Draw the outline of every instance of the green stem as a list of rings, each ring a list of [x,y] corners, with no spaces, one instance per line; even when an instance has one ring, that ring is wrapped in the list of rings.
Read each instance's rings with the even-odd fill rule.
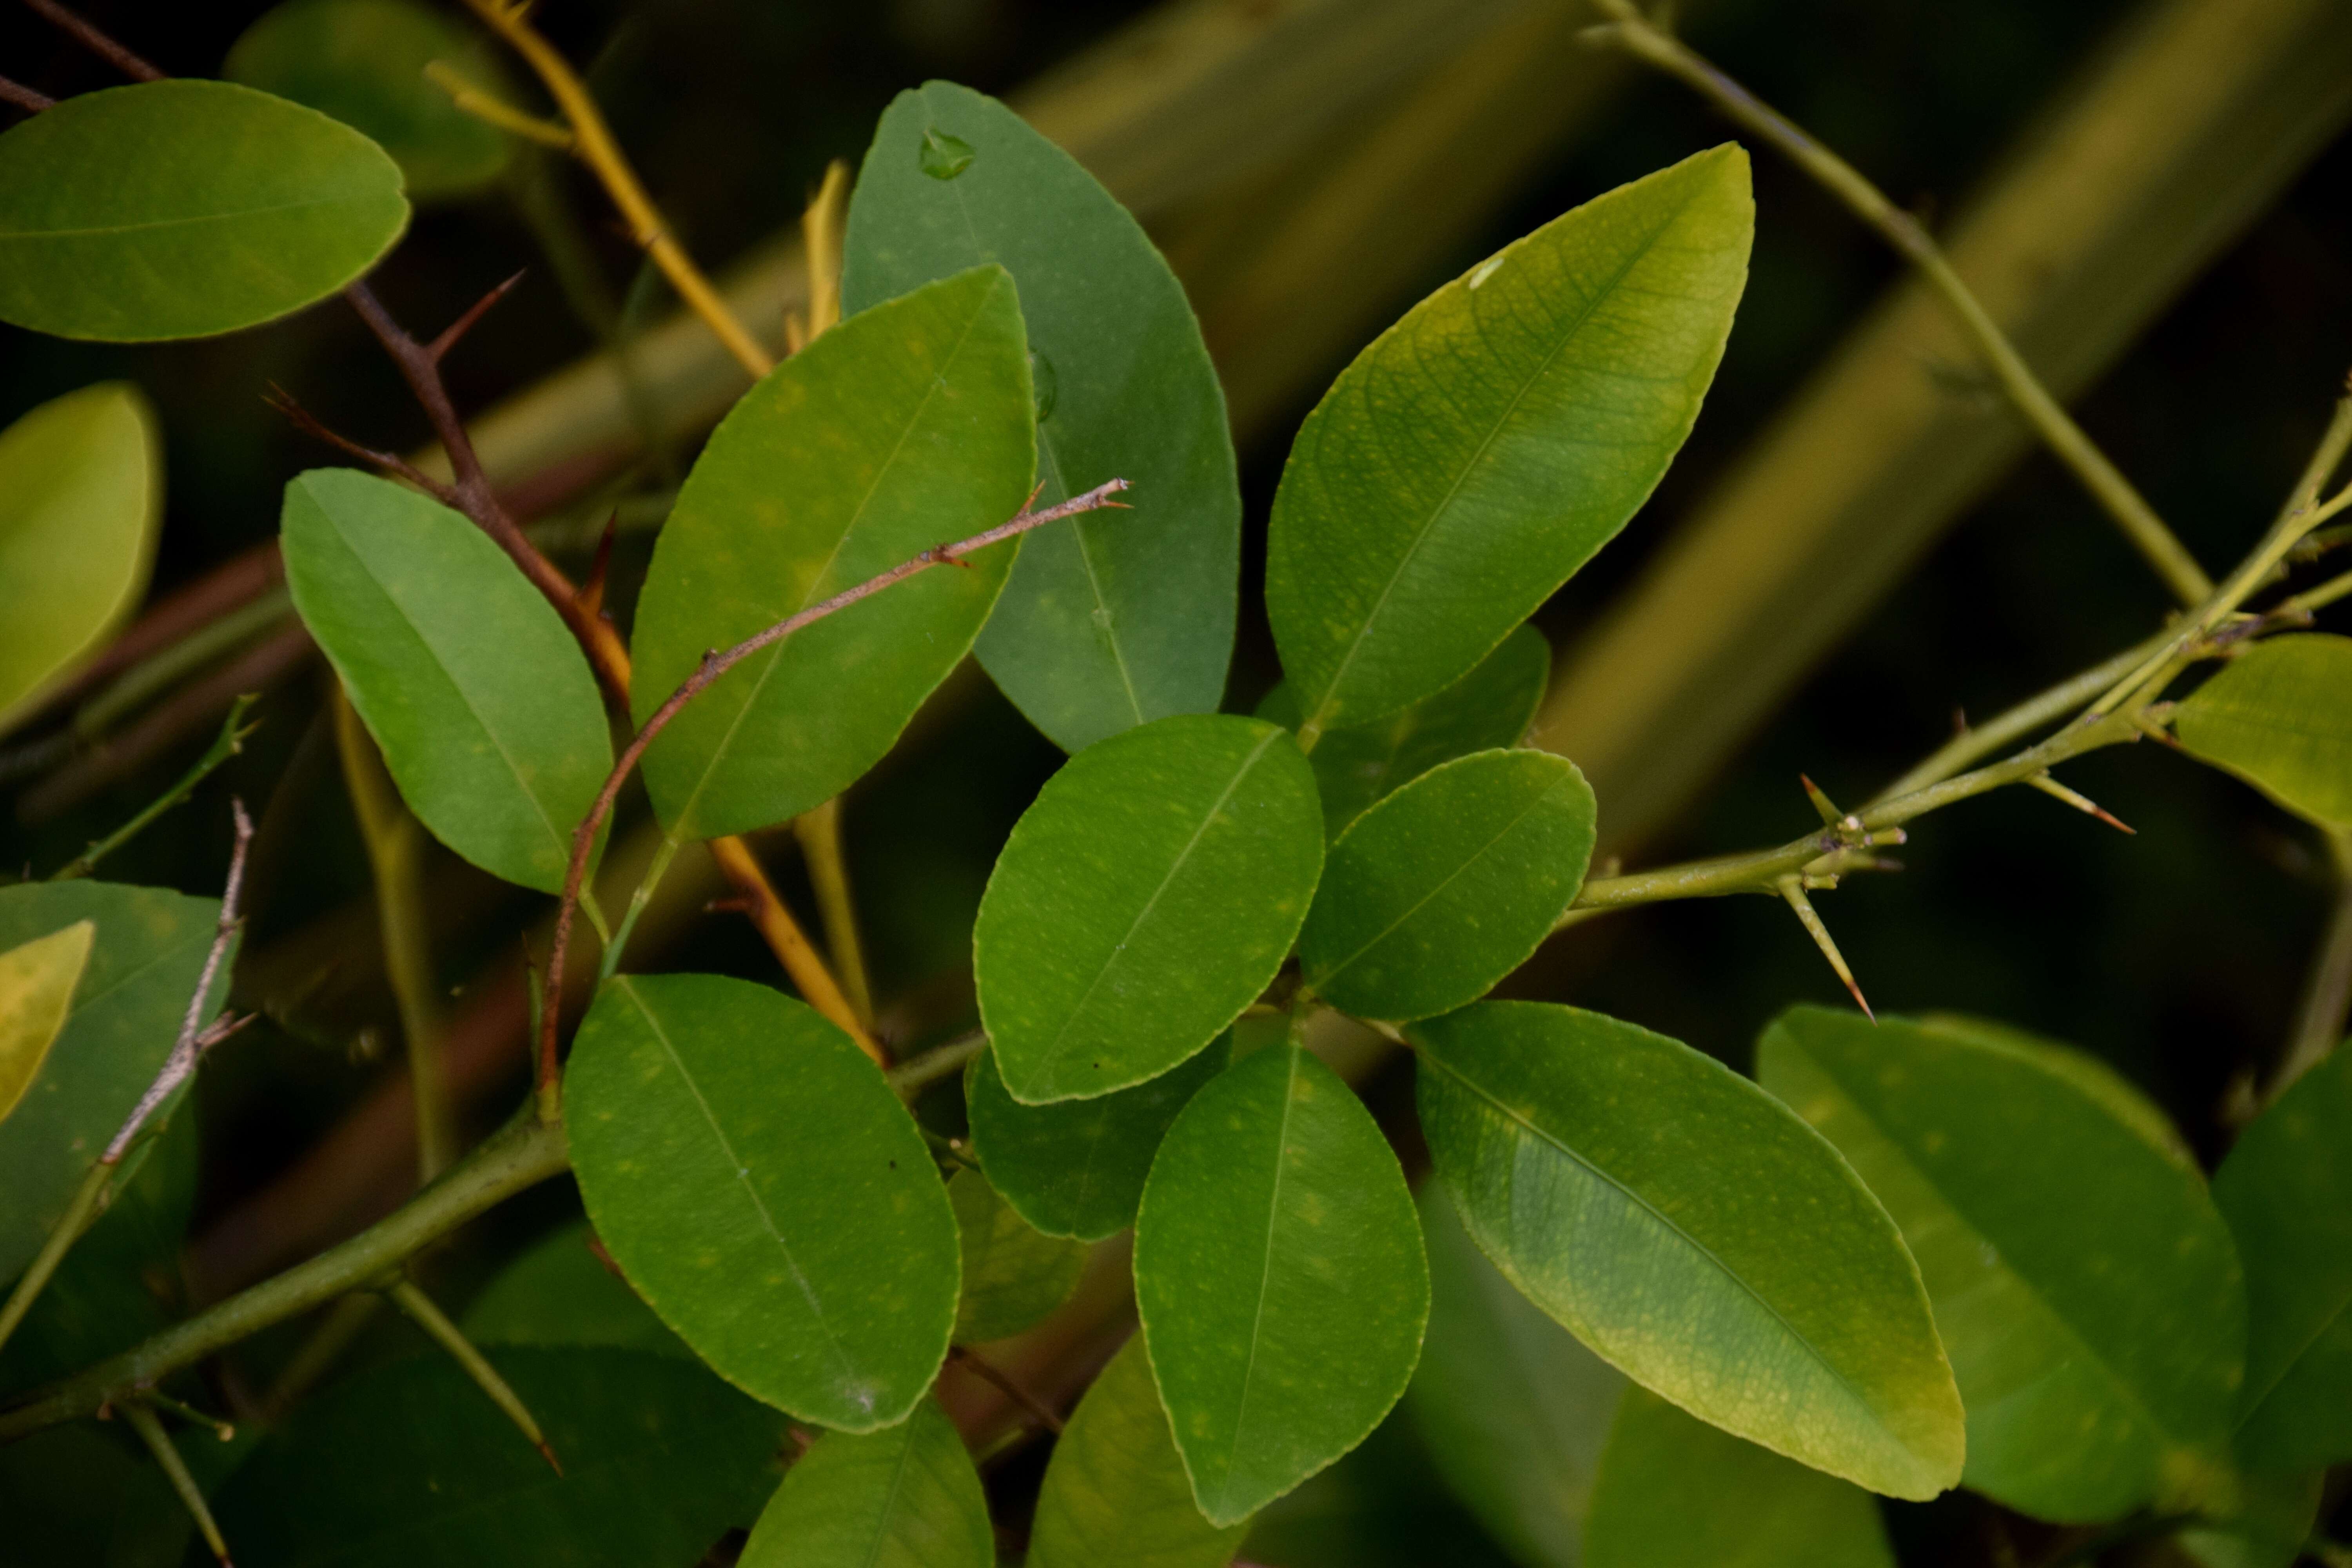
[[[606,944],[599,971],[599,981],[610,979],[617,971],[636,923],[668,870],[683,842],[676,834],[666,834],[637,885],[612,941]]]
[[[234,700],[221,731],[210,748],[165,794],[106,838],[91,846],[85,853],[51,876],[51,881],[72,879],[89,875],[100,860],[131,840],[162,816],[184,802],[203,780],[240,752],[242,741],[253,732],[253,727],[239,728],[245,715],[258,697],[246,693]]]
[[[5,1347],[71,1247],[105,1207],[108,1185],[118,1166],[95,1161],[70,1199],[65,1212],[51,1229],[41,1248],[0,1309],[0,1347]]]
[[[988,1037],[984,1031],[974,1031],[940,1046],[887,1071],[886,1078],[895,1090],[910,1100],[933,1083],[961,1070],[965,1064],[987,1047]]]
[[[499,1373],[427,1294],[404,1275],[392,1283],[385,1293],[414,1322],[447,1352],[511,1421],[560,1477],[563,1468],[531,1413]]]
[[[2344,1034],[2347,1005],[2352,1005],[2352,835],[2337,829],[2324,829],[2336,888],[2333,909],[2306,985],[2289,1047],[2263,1099],[2270,1101],[2333,1050]]]
[[[145,1404],[132,1398],[121,1405],[121,1413],[157,1461],[215,1558],[226,1568],[231,1561],[224,1540],[201,1490],[156,1415]]]

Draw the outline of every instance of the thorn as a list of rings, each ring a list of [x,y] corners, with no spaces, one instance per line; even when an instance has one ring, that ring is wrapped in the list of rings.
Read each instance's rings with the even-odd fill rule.
[[[552,1447],[545,1439],[541,1437],[534,1446],[559,1479],[564,1477],[564,1471]]]
[[[457,1363],[461,1369],[508,1418],[560,1476],[564,1472],[531,1413],[491,1364],[427,1295],[404,1274],[391,1280],[383,1293]]]
[[[523,280],[527,268],[517,272],[492,289],[424,348],[426,357],[436,365],[488,312]]]
[[[2169,731],[2164,722],[2150,712],[2144,710],[2132,715],[2132,723],[2144,735],[2177,751],[2183,749],[2180,742]]]
[[[616,535],[617,510],[610,513],[602,531],[592,568],[586,578],[575,593],[575,601],[593,616],[602,615],[610,562]]]
[[[586,1245],[604,1268],[615,1279],[626,1283],[625,1276],[599,1237],[591,1229],[584,1233]]]
[[[1808,775],[1800,773],[1800,783],[1819,814],[1825,826],[1837,827],[1844,815]]]
[[[1952,720],[1953,738],[1958,739],[1967,736],[1969,728],[1964,708],[1957,706],[1952,710]]]
[[[1779,889],[1865,1016],[1874,1024],[1874,1014],[1823,923],[1806,895],[1802,879],[1794,873],[1779,878],[1777,884]]]
[[[975,569],[971,563],[953,553],[949,542],[944,542],[921,552],[920,559],[938,564],[950,565],[968,570]]]
[[[2058,782],[2045,770],[2024,780],[2038,790],[2102,821],[2126,834],[2136,836],[2136,830],[2081,794]]]
[[[739,895],[731,895],[709,900],[704,906],[704,913],[751,913],[752,906],[749,900]]]
[[[425,491],[445,505],[456,507],[457,497],[455,489],[428,476],[395,454],[366,447],[333,430],[302,406],[282,385],[271,381],[262,401],[284,417],[300,432]]]

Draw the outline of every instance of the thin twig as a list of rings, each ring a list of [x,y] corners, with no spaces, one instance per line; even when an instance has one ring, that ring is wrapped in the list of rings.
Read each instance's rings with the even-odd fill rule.
[[[511,276],[489,290],[425,347],[425,353],[437,365],[488,312],[521,283],[528,269],[520,269]]]
[[[56,0],[24,0],[27,7],[52,23],[94,54],[116,67],[123,74],[142,83],[163,79],[164,73]]]
[[[2347,1005],[2352,1005],[2352,834],[2330,828],[2325,831],[2335,895],[2326,928],[2312,966],[2287,1049],[2263,1095],[2264,1103],[2273,1100],[2305,1072],[2326,1057],[2344,1036]]]
[[[950,1363],[964,1367],[1010,1398],[1041,1426],[1057,1436],[1064,1431],[1064,1423],[1055,1412],[1013,1379],[982,1357],[959,1344],[950,1348],[948,1358]]]
[[[84,853],[48,878],[54,882],[89,876],[101,860],[131,840],[160,817],[184,802],[203,780],[241,751],[242,743],[259,725],[244,726],[241,721],[257,697],[249,693],[237,697],[214,743],[167,792],[106,838],[92,844]]]
[[[887,1076],[891,1087],[903,1098],[913,1100],[930,1085],[961,1071],[966,1064],[988,1046],[989,1038],[984,1030],[976,1030],[942,1044],[889,1070]]]
[[[552,149],[568,153],[575,149],[576,140],[567,127],[519,110],[473,84],[445,61],[436,60],[425,65],[423,75],[449,96],[455,108],[497,128]]]
[[[283,416],[299,431],[434,497],[445,506],[457,507],[458,498],[454,487],[429,475],[398,454],[366,447],[333,430],[302,406],[286,389],[273,382],[264,398],[265,405]]]
[[[5,101],[29,112],[37,113],[54,107],[57,100],[32,89],[5,77],[0,77],[0,101]]]

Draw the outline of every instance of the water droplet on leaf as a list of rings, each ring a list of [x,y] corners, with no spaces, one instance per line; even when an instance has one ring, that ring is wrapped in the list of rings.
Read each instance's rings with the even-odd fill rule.
[[[968,143],[934,127],[926,131],[919,152],[919,161],[921,171],[936,179],[944,181],[955,179],[970,166],[975,156],[975,150]]]
[[[1043,354],[1033,351],[1029,356],[1033,377],[1033,392],[1035,422],[1042,425],[1048,420],[1054,410],[1057,395],[1057,375],[1052,361]]]

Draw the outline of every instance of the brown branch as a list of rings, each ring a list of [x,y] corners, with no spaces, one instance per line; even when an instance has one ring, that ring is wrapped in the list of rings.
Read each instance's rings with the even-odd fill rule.
[[[541,1113],[551,1121],[558,1110],[558,1037],[562,974],[571,929],[580,900],[592,850],[623,784],[652,742],[685,706],[740,661],[803,628],[933,566],[964,564],[960,558],[1060,519],[1108,506],[1121,506],[1110,498],[1129,488],[1128,480],[1116,478],[1087,492],[1041,510],[1024,510],[1010,521],[959,542],[933,547],[814,605],[807,607],[722,652],[707,652],[698,668],[646,720],[616,762],[586,816],[576,827],[542,989],[539,1073]]]
[[[304,434],[419,489],[447,506],[455,507],[457,499],[452,487],[430,476],[397,454],[364,447],[333,430],[302,406],[285,388],[272,382],[263,402]]]
[[[963,1367],[1006,1395],[1045,1429],[1058,1436],[1064,1431],[1064,1422],[1053,1410],[1016,1381],[984,1359],[961,1345],[950,1346],[948,1357],[949,1363]]]
[[[5,77],[0,77],[0,99],[29,112],[37,113],[54,107],[56,100],[38,91]]]
[[[26,5],[92,52],[111,64],[123,74],[142,83],[164,79],[164,73],[69,9],[53,0],[24,0]]]
[[[483,317],[522,281],[527,269],[520,269],[488,292],[425,347],[425,353],[436,364],[445,358]]]

